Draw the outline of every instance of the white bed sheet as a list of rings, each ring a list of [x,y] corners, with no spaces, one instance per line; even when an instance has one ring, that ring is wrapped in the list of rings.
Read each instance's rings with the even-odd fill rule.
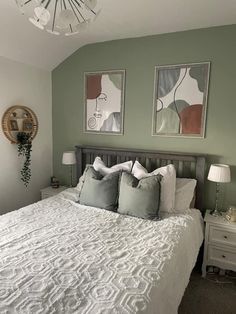
[[[188,211],[184,214],[165,217],[159,221],[151,221],[125,216],[99,209],[79,205],[72,201],[77,199],[76,190],[72,189],[62,193],[55,197],[44,200],[0,217],[0,313],[14,314],[29,313],[67,313],[87,313],[91,314],[120,313],[124,314],[139,313],[172,314],[176,313],[197,257],[199,249],[203,239],[203,225],[200,211],[193,209]]]

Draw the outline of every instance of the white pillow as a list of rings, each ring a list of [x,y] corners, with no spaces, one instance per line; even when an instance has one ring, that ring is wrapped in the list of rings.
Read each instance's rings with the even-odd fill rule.
[[[175,207],[174,211],[177,212],[183,212],[190,208],[191,203],[193,199],[196,185],[197,181],[194,179],[181,178],[177,178],[176,183],[175,202]]]
[[[138,161],[135,161],[132,171],[132,174],[139,180],[145,177],[151,176],[154,175],[161,174],[163,177],[161,181],[161,186],[160,207],[159,211],[171,212],[174,210],[175,200],[176,174],[176,173],[174,165],[170,164],[166,166],[157,169],[150,173],[148,173],[147,169],[142,166]]]
[[[103,161],[102,161],[100,157],[96,157],[94,161],[93,166],[95,170],[100,172],[101,174],[105,176],[106,175],[117,171],[122,170],[129,172],[131,172],[132,167],[133,163],[132,161],[128,161],[123,163],[117,164],[109,168],[110,167],[106,167],[106,166]]]

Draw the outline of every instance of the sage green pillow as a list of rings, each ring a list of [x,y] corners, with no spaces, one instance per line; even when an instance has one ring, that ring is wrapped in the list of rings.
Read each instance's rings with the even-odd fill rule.
[[[81,190],[80,195],[79,203],[83,205],[91,206],[113,211],[117,209],[118,193],[118,187],[120,175],[120,171],[103,176],[91,166],[86,169],[85,173],[84,182]]]
[[[160,175],[155,175],[148,177],[139,180],[131,174],[123,172],[121,178],[120,185],[118,213],[125,214],[142,218],[147,219],[154,219],[158,217],[159,206],[160,202],[160,184],[162,176]]]

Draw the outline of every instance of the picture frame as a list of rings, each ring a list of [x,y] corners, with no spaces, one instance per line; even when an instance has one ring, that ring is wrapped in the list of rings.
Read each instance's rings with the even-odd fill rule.
[[[195,63],[172,65],[155,66],[154,87],[153,105],[152,128],[152,135],[157,136],[201,138],[205,138],[206,119],[207,109],[208,91],[210,72],[210,62],[203,62],[199,63]]]
[[[84,132],[87,133],[99,134],[116,135],[124,135],[124,118],[125,86],[125,77],[126,73],[125,70],[106,70],[108,71],[85,72],[84,75]]]
[[[17,120],[10,120],[10,130],[13,131],[19,131],[18,123]]]
[[[32,132],[33,128],[33,121],[30,119],[24,119],[23,122],[23,132]]]

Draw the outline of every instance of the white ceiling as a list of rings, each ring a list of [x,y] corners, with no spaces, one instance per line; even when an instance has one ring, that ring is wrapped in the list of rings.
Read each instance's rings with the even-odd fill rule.
[[[90,25],[88,29],[75,36],[69,37],[52,35],[44,31],[38,29],[28,22],[26,16],[21,15],[15,3],[15,0],[0,0],[0,55],[11,59],[46,69],[51,70],[54,68],[79,48],[86,44],[124,38],[138,37],[149,35],[172,32],[222,25],[232,24],[236,24],[236,0],[130,0],[98,0],[98,7],[102,7],[102,13],[94,23]]]

